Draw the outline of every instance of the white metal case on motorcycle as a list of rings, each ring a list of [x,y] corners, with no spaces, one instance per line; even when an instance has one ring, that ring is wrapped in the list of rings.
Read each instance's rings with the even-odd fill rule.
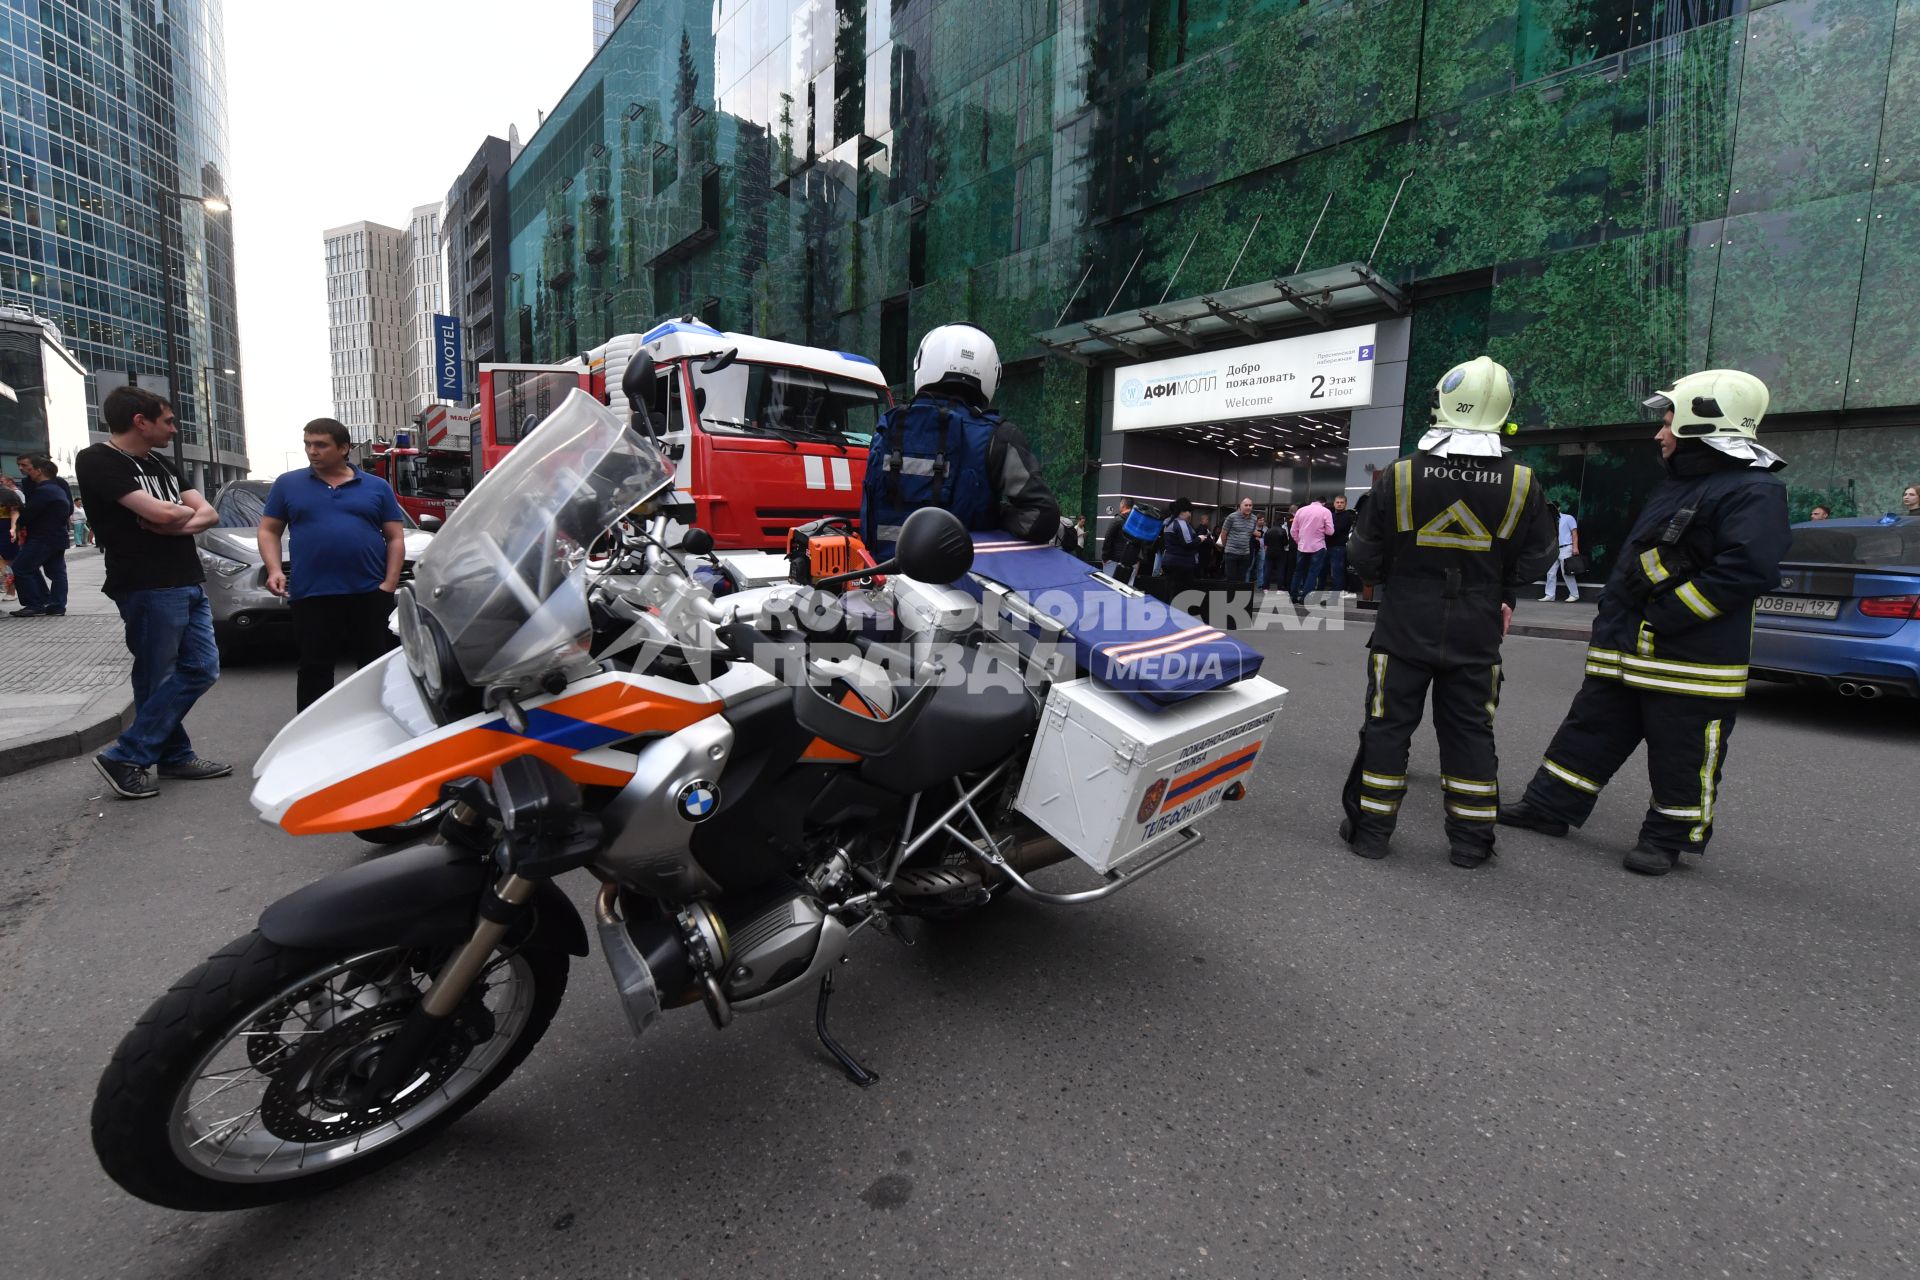
[[[1052,686],[1015,807],[1090,866],[1105,875],[1220,805],[1229,786],[1246,783],[1284,702],[1286,689],[1257,676],[1172,706],[1151,711],[1085,678]]]

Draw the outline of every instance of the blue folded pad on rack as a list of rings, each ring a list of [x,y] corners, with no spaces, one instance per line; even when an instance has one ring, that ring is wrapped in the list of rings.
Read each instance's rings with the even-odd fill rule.
[[[1054,546],[1027,543],[999,534],[974,534],[975,557],[970,576],[957,585],[984,600],[981,579],[1004,588],[1032,610],[1062,624],[1076,654],[1077,664],[1098,682],[1148,706],[1166,706],[1257,675],[1262,655],[1224,632],[1170,608],[1162,601],[1116,588],[1082,560]]]

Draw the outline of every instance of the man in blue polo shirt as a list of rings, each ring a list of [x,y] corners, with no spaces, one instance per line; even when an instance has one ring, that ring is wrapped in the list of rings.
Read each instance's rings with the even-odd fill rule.
[[[361,471],[349,462],[350,436],[343,423],[320,417],[304,427],[304,450],[311,466],[279,476],[270,490],[257,536],[271,591],[290,599],[299,647],[296,708],[303,711],[331,688],[342,651],[360,668],[386,652],[395,644],[388,624],[404,561],[404,515],[387,481]],[[297,548],[292,575],[282,562],[282,536],[292,529],[289,550]]]

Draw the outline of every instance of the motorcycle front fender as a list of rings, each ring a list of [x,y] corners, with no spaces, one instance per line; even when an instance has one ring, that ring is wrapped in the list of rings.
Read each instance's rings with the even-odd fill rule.
[[[335,873],[293,892],[267,907],[257,923],[262,936],[279,945],[306,949],[360,951],[390,946],[429,947],[460,944],[473,934],[477,900],[490,888],[496,872],[492,864],[452,845],[424,845],[388,854]],[[522,926],[509,936],[514,945],[563,949],[576,957],[588,955],[587,935],[581,917],[567,896],[550,880],[539,881],[531,902],[531,933]]]

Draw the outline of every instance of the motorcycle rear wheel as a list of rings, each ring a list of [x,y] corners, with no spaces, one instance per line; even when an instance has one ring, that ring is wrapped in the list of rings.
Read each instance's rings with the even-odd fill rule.
[[[198,1212],[249,1208],[313,1194],[354,1179],[417,1149],[485,1098],[519,1065],[543,1035],[565,992],[569,960],[563,952],[538,948],[495,956],[452,1022],[458,1034],[435,1048],[413,1080],[385,1105],[369,1107],[347,1100],[353,1085],[369,1076],[381,1042],[392,1035],[430,981],[442,956],[398,947],[357,954],[280,947],[255,932],[237,939],[190,973],[151,1006],[118,1047],[98,1086],[90,1124],[96,1153],[109,1177],[135,1196],[164,1207]]]

